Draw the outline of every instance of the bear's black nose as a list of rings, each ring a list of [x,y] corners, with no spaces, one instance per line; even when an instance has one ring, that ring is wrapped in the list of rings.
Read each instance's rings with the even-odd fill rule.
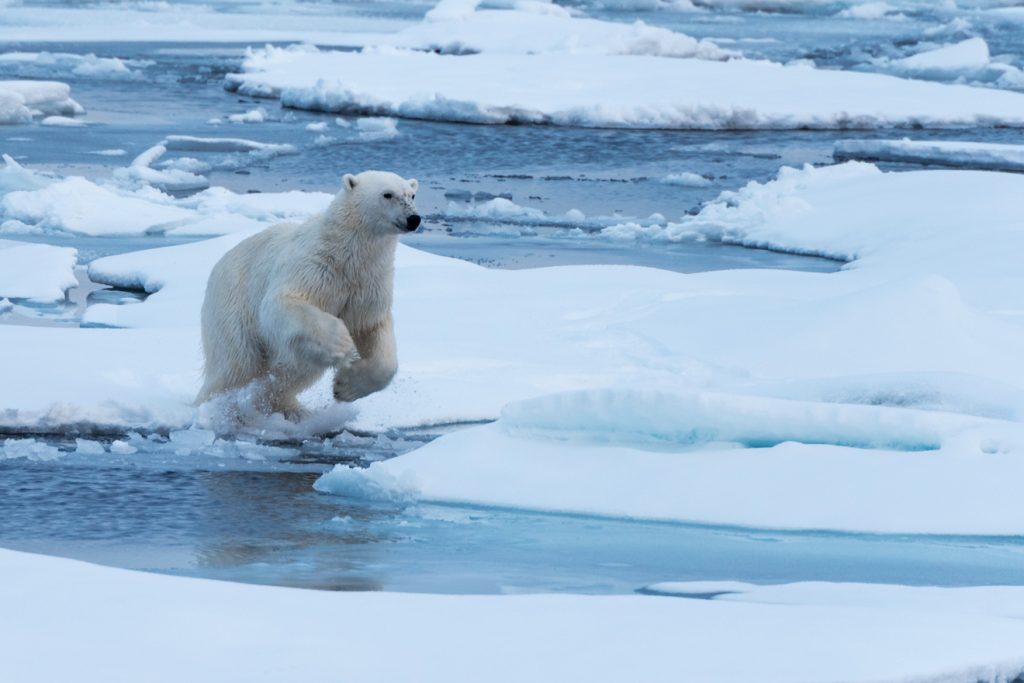
[[[408,217],[406,226],[408,231],[415,231],[421,223],[421,217],[415,214]]]

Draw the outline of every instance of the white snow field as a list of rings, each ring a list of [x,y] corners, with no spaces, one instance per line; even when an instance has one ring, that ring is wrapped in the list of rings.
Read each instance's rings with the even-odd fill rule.
[[[55,116],[71,116],[83,114],[84,110],[77,102],[70,98],[70,87],[66,84],[54,81],[20,80],[0,80],[0,124],[13,124],[30,122],[34,117]]]
[[[864,128],[894,126],[1024,125],[1024,94],[896,78],[886,75],[824,70],[752,60],[719,61],[630,55],[616,56],[554,52],[537,55],[493,53],[447,55],[382,47],[358,52],[321,51],[310,46],[282,48],[269,47],[249,54],[240,73],[227,75],[226,86],[248,95],[279,97],[284,105],[304,109],[493,124],[514,122],[585,126],[700,129]]]
[[[0,298],[16,299],[30,299],[41,302],[64,301],[66,290],[78,284],[74,271],[77,254],[76,249],[0,239]]]
[[[836,161],[854,160],[902,162],[976,169],[1020,172],[1024,171],[1024,145],[952,141],[928,141],[903,139],[899,140],[840,140],[835,143],[833,156]]]
[[[0,639],[6,645],[0,676],[21,683],[79,680],[83,674],[103,673],[104,680],[188,681],[364,681],[434,680],[451,682],[556,681],[778,681],[1009,681],[1024,671],[1020,642],[1024,641],[1024,592],[1021,588],[943,589],[818,584],[748,587],[728,599],[701,600],[643,595],[611,596],[552,595],[478,596],[315,591],[166,576],[98,566],[77,561],[0,550],[0,601],[7,607],[0,616]],[[46,639],[26,623],[46,625]],[[53,656],[53,642],[62,643],[61,656]],[[400,642],[403,656],[387,655]],[[867,604],[850,604],[863,596]]]

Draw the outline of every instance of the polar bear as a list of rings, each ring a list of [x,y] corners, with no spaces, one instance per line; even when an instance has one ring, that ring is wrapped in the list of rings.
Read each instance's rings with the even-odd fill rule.
[[[295,421],[305,414],[295,397],[331,368],[335,369],[333,392],[337,401],[353,401],[387,386],[397,371],[397,352],[391,313],[395,254],[398,235],[418,229],[421,221],[414,204],[418,183],[388,172],[368,171],[355,175],[345,174],[341,190],[326,210],[301,224],[277,224],[238,243],[217,262],[209,277],[201,314],[202,344],[205,359],[204,384],[196,400],[199,404],[227,391],[252,385],[258,387],[257,406],[264,411],[280,413]]]

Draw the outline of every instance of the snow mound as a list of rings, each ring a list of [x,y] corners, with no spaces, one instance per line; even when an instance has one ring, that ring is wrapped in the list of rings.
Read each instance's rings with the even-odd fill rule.
[[[77,258],[77,249],[0,239],[0,297],[15,299],[29,299],[41,302],[58,302],[64,300],[66,291],[78,284],[74,271]]]
[[[65,117],[83,114],[85,110],[77,102],[70,98],[70,85],[53,81],[15,80],[0,81],[0,124],[27,123],[34,117]]]
[[[901,162],[973,169],[1024,172],[1024,145],[950,141],[916,141],[905,139],[899,140],[840,140],[835,143],[833,157],[838,161],[856,160]]]
[[[301,50],[269,48],[249,55],[240,74],[228,74],[226,87],[246,94],[279,97],[287,107],[350,114],[369,114],[491,124],[530,123],[559,125],[685,129],[717,129],[866,128],[884,126],[1024,125],[1024,94],[906,80],[884,75],[824,70],[749,60],[715,61],[637,56],[578,55],[561,53],[538,55],[484,53],[462,56],[384,49],[356,53],[319,51],[306,46]],[[686,88],[666,88],[665,83],[686,83]],[[816,92],[820,96],[807,99],[806,92]]]

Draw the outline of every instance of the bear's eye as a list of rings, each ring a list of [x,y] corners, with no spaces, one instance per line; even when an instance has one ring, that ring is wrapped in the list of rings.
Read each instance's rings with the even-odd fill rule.
[[[415,200],[416,196],[414,193],[411,197],[411,199]]]
[[[387,192],[383,194],[383,197],[386,199],[391,199],[393,198],[393,194],[391,192]]]

